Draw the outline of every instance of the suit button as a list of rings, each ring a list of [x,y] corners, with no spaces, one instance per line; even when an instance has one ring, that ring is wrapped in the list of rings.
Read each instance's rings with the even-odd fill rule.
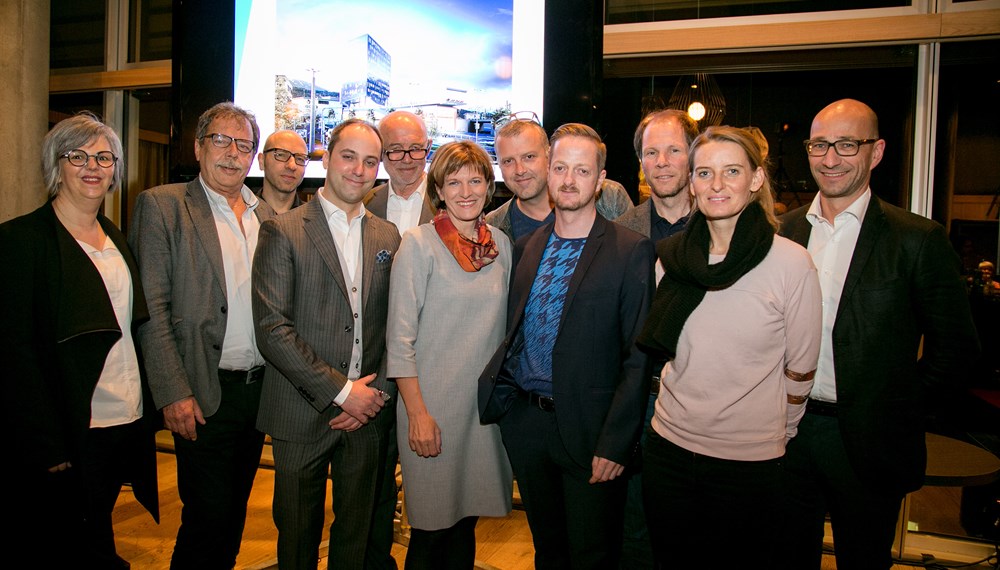
[[[227,312],[227,308],[226,306],[222,306],[221,308],[221,312],[224,314],[228,313]]]
[[[221,350],[221,346],[218,344],[213,344],[212,347],[215,350]]]
[[[351,326],[346,326],[344,330],[344,332],[351,332],[352,328]]]
[[[346,369],[348,367],[348,363],[346,362],[342,362],[341,361],[340,366],[342,369]]]

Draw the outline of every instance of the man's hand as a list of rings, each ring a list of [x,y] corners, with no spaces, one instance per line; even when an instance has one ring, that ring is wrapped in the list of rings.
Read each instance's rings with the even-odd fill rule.
[[[441,446],[442,442],[440,429],[434,418],[430,414],[425,413],[409,417],[409,430],[408,439],[410,448],[420,457],[437,457],[441,452]]]
[[[379,390],[367,386],[376,378],[376,374],[372,374],[354,381],[346,400],[340,405],[342,409],[363,424],[367,424],[384,406],[384,401]]]
[[[332,419],[329,423],[330,428],[333,430],[341,430],[350,432],[362,427],[362,423],[348,413],[342,411],[342,412]]]
[[[611,461],[607,459],[594,456],[592,463],[592,476],[589,481],[590,484],[605,482],[613,480],[620,475],[624,470],[624,466]]]
[[[199,405],[193,396],[185,398],[169,404],[163,408],[164,423],[166,428],[187,440],[193,441],[197,440],[196,424],[205,425],[205,420]]]

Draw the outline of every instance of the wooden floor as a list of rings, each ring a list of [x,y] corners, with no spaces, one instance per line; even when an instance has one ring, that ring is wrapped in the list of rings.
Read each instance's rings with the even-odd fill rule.
[[[169,452],[158,452],[161,522],[158,526],[135,500],[128,488],[122,490],[114,516],[117,547],[120,556],[131,562],[133,570],[167,570],[177,530],[179,526],[181,504],[177,493],[175,457]],[[516,510],[504,518],[481,519],[477,529],[477,560],[481,568],[507,570],[532,570],[534,552],[524,512]],[[241,550],[237,560],[237,568],[259,570],[276,567],[276,530],[271,515],[274,473],[272,469],[263,466],[258,471],[248,509],[248,514]],[[397,543],[393,548],[393,555],[402,569],[406,548]],[[834,570],[836,566],[831,556],[824,556],[823,570]],[[902,570],[916,567],[896,565],[892,568]],[[330,492],[326,511],[330,517]],[[329,519],[323,536],[327,539]],[[713,563],[708,563],[705,568],[718,567]],[[325,560],[319,567],[325,568]]]

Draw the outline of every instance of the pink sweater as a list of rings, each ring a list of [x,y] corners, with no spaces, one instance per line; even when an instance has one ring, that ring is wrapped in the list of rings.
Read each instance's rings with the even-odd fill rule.
[[[679,338],[676,358],[664,367],[652,427],[660,436],[689,451],[718,458],[748,461],[773,459],[783,455],[786,441],[793,437],[806,405],[788,405],[787,394],[802,396],[809,394],[812,382],[792,381],[784,375],[785,369],[804,374],[816,369],[821,335],[821,293],[816,270],[806,249],[777,235],[772,248],[761,263],[726,290],[709,291],[685,324]],[[711,263],[721,262],[721,257],[712,256]]]

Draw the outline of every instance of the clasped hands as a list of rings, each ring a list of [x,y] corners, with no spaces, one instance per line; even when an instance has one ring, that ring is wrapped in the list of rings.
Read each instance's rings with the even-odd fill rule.
[[[330,428],[336,430],[353,431],[365,425],[378,414],[386,403],[381,391],[367,385],[376,378],[376,374],[370,374],[353,382],[347,398],[340,406],[343,412],[339,414],[329,422]]]

